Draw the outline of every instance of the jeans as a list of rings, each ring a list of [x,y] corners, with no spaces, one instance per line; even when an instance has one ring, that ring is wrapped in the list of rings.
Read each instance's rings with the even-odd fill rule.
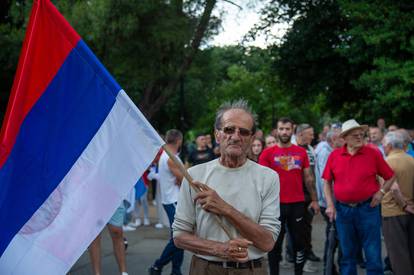
[[[172,234],[172,226],[174,219],[175,214],[176,204],[168,204],[163,206],[168,216],[169,221],[171,230],[171,236],[169,241],[163,251],[159,259],[157,259],[153,266],[161,270],[167,264],[172,260],[172,274],[177,275],[181,275],[181,266],[183,262],[184,250],[176,247],[173,241]]]
[[[383,275],[383,271],[381,255],[381,224],[380,207],[378,206],[371,208],[369,200],[356,207],[351,207],[338,202],[336,204],[337,215],[336,222],[337,231],[341,247],[342,254],[341,265],[341,275],[357,275],[357,270],[356,268],[358,251],[362,245],[366,259],[366,275]]]

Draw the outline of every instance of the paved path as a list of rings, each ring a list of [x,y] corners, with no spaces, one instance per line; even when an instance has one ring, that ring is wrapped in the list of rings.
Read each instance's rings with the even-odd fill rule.
[[[148,268],[160,254],[168,240],[169,234],[168,229],[157,229],[152,226],[141,226],[136,231],[124,233],[129,243],[127,254],[127,267],[129,275],[135,275],[148,274]],[[102,239],[102,267],[103,273],[100,275],[114,275],[119,274],[116,262],[113,254],[111,240],[106,229]],[[324,237],[325,224],[320,215],[315,217],[313,225],[313,250],[318,256],[322,257],[323,253]],[[92,275],[92,271],[87,251],[81,257],[73,267],[69,275]],[[188,274],[189,263],[191,258],[191,253],[186,252],[183,267],[183,274]],[[281,267],[281,275],[293,274],[293,268],[286,269]],[[150,213],[151,221],[155,223],[155,207],[150,206]],[[322,263],[315,263],[319,270],[317,273],[304,273],[307,274],[322,274]],[[170,264],[164,268],[163,274],[170,274],[171,270]],[[360,270],[359,274],[365,274]]]

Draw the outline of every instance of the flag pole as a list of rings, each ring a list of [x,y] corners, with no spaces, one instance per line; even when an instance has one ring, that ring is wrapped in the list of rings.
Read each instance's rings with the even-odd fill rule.
[[[203,191],[203,190],[194,184],[194,180],[188,172],[187,170],[182,163],[177,158],[168,148],[165,143],[162,147],[163,149],[176,165],[179,169],[180,171],[189,183],[190,185],[197,193]],[[231,237],[231,233],[229,229],[223,222],[220,218],[219,215],[214,215],[215,218],[217,222],[226,234],[227,235],[229,239],[234,239]]]

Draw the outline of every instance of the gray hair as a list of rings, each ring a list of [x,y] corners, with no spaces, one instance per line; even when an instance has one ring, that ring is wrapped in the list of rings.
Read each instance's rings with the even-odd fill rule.
[[[296,128],[296,134],[299,134],[308,129],[313,128],[310,124],[305,124],[305,123],[303,124],[299,124]]]
[[[398,132],[393,131],[387,133],[384,138],[384,144],[387,145],[389,144],[390,145],[395,149],[404,149],[405,144],[403,136]]]
[[[216,116],[214,127],[218,130],[222,128],[222,118],[225,112],[230,111],[228,110],[238,109],[242,110],[249,114],[252,118],[253,122],[253,125],[251,130],[253,135],[256,131],[257,123],[257,116],[252,110],[247,101],[243,99],[237,99],[239,100],[231,101],[227,101],[222,104],[217,111]]]
[[[402,137],[404,141],[404,144],[407,145],[410,143],[411,143],[411,137],[407,130],[403,129],[399,129],[395,131],[400,134]]]
[[[326,138],[327,142],[332,142],[332,141],[335,136],[339,136],[339,134],[340,132],[338,128],[334,128],[334,129],[329,130],[326,135]]]

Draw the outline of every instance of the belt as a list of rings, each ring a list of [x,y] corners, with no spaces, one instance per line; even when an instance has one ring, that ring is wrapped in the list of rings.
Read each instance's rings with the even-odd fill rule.
[[[224,261],[225,262],[217,261],[206,261],[210,264],[222,266],[224,268],[244,269],[251,268],[261,268],[262,266],[262,258],[258,258],[260,259],[256,259],[241,263],[242,262],[238,262]]]
[[[338,201],[336,202],[344,206],[354,208],[359,207],[365,204],[370,203],[371,203],[372,199],[372,197],[364,201],[355,203],[345,203]]]

